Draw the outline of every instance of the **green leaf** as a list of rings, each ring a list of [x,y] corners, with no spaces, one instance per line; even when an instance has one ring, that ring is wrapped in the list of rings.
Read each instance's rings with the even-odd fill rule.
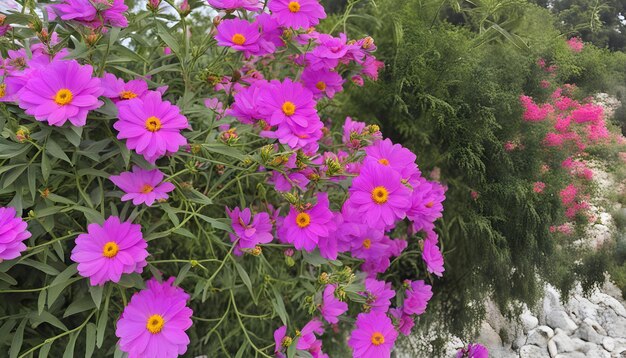
[[[74,209],[82,212],[84,215],[88,223],[100,223],[100,224],[104,222],[104,217],[101,215],[102,214],[94,209],[82,206],[72,206],[73,210]]]
[[[67,286],[76,281],[82,278],[81,277],[77,277],[73,279],[69,279],[78,272],[76,263],[69,266],[54,279],[50,285],[48,295],[47,305],[50,309],[54,303],[61,293]]]
[[[161,205],[161,207],[166,213],[170,220],[174,226],[179,226],[180,222],[174,210],[169,204],[165,203]]]
[[[7,188],[9,186],[19,178],[22,173],[26,170],[28,166],[25,164],[19,167],[15,168],[12,169],[5,174],[3,178],[4,180],[3,185],[3,189]]]
[[[18,282],[12,277],[4,272],[0,272],[0,280],[1,280],[8,283],[9,285],[13,286],[18,284]]]
[[[15,158],[21,155],[27,151],[33,146],[29,143],[16,143],[8,141],[0,137],[0,159],[8,159]]]
[[[159,36],[166,44],[172,51],[174,53],[178,55],[180,52],[179,41],[177,40],[169,33],[173,32],[167,28],[164,24],[160,22],[156,22],[157,32]]]
[[[103,294],[103,290],[104,286],[90,286],[89,289],[91,297],[95,306],[99,309],[101,304]]]
[[[174,285],[179,285],[184,279],[187,275],[191,267],[191,264],[187,263],[181,268],[175,280]]]
[[[45,344],[40,348],[38,357],[41,358],[47,358],[50,350],[52,346],[52,342],[50,342]]]
[[[48,216],[53,215],[59,212],[63,209],[63,207],[57,206],[52,206],[39,210],[35,211],[35,213],[36,217],[40,219]]]
[[[50,161],[48,157],[45,153],[46,152],[42,152],[41,156],[42,158],[41,162],[41,166],[42,176],[45,182],[47,182],[49,178],[52,168]]]
[[[211,143],[207,144],[203,144],[203,147],[207,149],[208,152],[215,153],[232,157],[241,161],[245,159],[245,155],[238,150],[232,147],[230,147],[220,143]]]
[[[41,314],[43,311],[45,307],[47,292],[46,290],[41,290],[38,299],[38,314]]]
[[[309,253],[306,250],[302,251],[304,261],[314,266],[318,267],[322,265],[323,264],[327,264],[328,262],[329,261],[322,257],[321,256],[318,250],[317,249],[314,251]]]
[[[49,137],[46,144],[46,152],[53,156],[59,159],[63,160],[67,162],[71,165],[73,166],[73,164],[70,159],[57,143],[50,137]]]
[[[59,319],[47,311],[43,311],[40,315],[32,315],[30,318],[33,328],[36,328],[39,324],[43,323],[47,323],[56,327],[62,330],[67,331],[68,329]]]
[[[92,296],[82,295],[70,304],[63,315],[63,318],[95,308],[95,306]]]
[[[254,294],[251,281],[249,276],[243,267],[233,259],[236,269],[244,284],[248,289],[252,298],[256,305],[257,301],[256,297]]]
[[[38,270],[50,275],[57,275],[60,273],[58,270],[51,266],[47,264],[29,259],[25,259],[21,261],[18,263],[25,265],[30,266]]]
[[[107,295],[103,309],[98,319],[97,326],[96,347],[101,348],[104,341],[105,331],[106,333],[106,327],[108,319],[108,310],[110,298],[110,294],[111,290],[108,290]]]
[[[72,358],[74,357],[74,353],[76,341],[80,332],[81,331],[77,331],[70,334],[70,338],[63,355],[63,358]]]
[[[92,356],[95,349],[96,337],[96,325],[91,322],[87,324],[86,329],[86,334],[85,347],[86,345],[85,354],[85,358],[89,358]]]
[[[17,358],[21,348],[23,341],[23,335],[26,324],[28,319],[24,318],[14,333],[9,353],[9,358]]]
[[[279,316],[280,317],[283,324],[284,325],[288,325],[288,316],[285,307],[284,302],[282,297],[274,286],[272,286],[272,290],[274,294],[276,300],[272,300],[272,303],[276,312]]]
[[[73,205],[77,204],[75,202],[71,200],[58,195],[53,193],[49,193],[47,197],[47,199],[48,199],[56,203],[59,203]]]

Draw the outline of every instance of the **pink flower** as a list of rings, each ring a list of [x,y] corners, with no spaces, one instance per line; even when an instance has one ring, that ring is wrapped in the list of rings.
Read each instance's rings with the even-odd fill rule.
[[[230,109],[225,113],[236,118],[242,123],[247,124],[252,124],[262,118],[264,118],[260,112],[260,95],[269,84],[267,81],[262,80],[254,82],[251,86],[243,88],[234,94],[234,101]]]
[[[369,278],[365,280],[366,293],[365,291],[367,307],[369,307],[370,311],[386,313],[388,311],[391,304],[390,300],[395,296],[395,291],[392,289],[391,284],[384,281],[379,281],[373,278]]]
[[[567,206],[573,204],[575,201],[578,191],[576,187],[572,184],[569,184],[567,187],[562,190],[561,190],[560,194],[561,200],[563,205]]]
[[[102,285],[108,281],[119,282],[122,274],[141,273],[147,264],[146,259],[148,255],[147,244],[142,235],[140,225],[136,225],[129,222],[121,222],[117,216],[111,216],[101,225],[96,223],[88,224],[88,233],[79,235],[75,241],[76,245],[71,254],[71,259],[78,264],[78,271],[81,276],[89,278],[91,286]]]
[[[439,277],[442,277],[444,270],[444,259],[442,254],[437,244],[438,240],[436,234],[432,233],[434,234],[428,236],[426,240],[424,241],[424,245],[422,253],[422,257],[427,266],[427,271],[434,274]]]
[[[184,354],[190,341],[185,331],[192,326],[191,316],[193,312],[186,304],[190,297],[182,288],[174,286],[174,277],[170,277],[167,281],[160,283],[154,278],[148,281],[145,289],[133,295],[117,323],[116,336],[120,338],[118,345],[121,351],[128,353],[129,358],[164,358],[177,357]]]
[[[260,48],[259,43],[260,36],[261,36],[258,24],[249,22],[245,20],[236,18],[222,21],[217,27],[217,33],[215,37],[219,46],[226,46],[238,51],[242,51],[246,57],[248,57],[259,52]]]
[[[314,50],[306,55],[307,64],[314,70],[330,70],[335,68],[344,57],[348,55],[349,51],[354,48],[359,48],[355,45],[347,45],[347,37],[343,32],[337,38],[327,34],[320,34],[317,40],[319,44]]]
[[[13,259],[19,257],[21,253],[28,247],[22,242],[31,237],[31,233],[27,229],[27,224],[21,217],[17,216],[16,210],[11,207],[0,207],[0,262]]]
[[[489,354],[487,348],[479,344],[471,343],[465,348],[460,349],[457,353],[456,358],[489,358]]]
[[[317,204],[307,209],[300,211],[292,206],[289,213],[285,218],[282,225],[278,230],[278,235],[282,242],[293,244],[296,249],[300,250],[304,249],[309,252],[313,251],[317,247],[320,237],[327,237],[333,234],[336,228],[333,218],[333,213],[330,211],[327,193],[318,192],[317,197]]]
[[[571,113],[573,120],[577,123],[584,123],[588,122],[597,123],[602,120],[603,114],[603,109],[601,106],[589,103],[576,109]]]
[[[335,94],[342,91],[344,80],[338,73],[325,69],[316,71],[306,68],[302,74],[301,79],[305,86],[307,88],[313,93],[316,99],[324,97],[333,98]]]
[[[291,27],[296,29],[303,28],[307,28],[318,25],[320,19],[326,18],[326,14],[323,7],[319,2],[319,0],[269,0],[268,7],[272,14],[277,20],[280,25],[286,27]]]
[[[259,244],[265,244],[271,242],[273,238],[272,232],[273,226],[268,213],[262,212],[252,215],[251,210],[248,208],[241,210],[237,207],[232,210],[226,208],[227,213],[231,220],[231,224],[233,229],[233,233],[229,233],[231,242],[237,242],[237,249],[253,249]]]
[[[162,182],[164,175],[159,169],[145,170],[137,166],[133,166],[132,172],[124,172],[119,175],[108,178],[126,193],[121,200],[126,201],[131,200],[135,206],[144,203],[149,207],[157,200],[165,200],[169,197],[167,193],[172,192],[175,188],[173,184],[168,182]]]
[[[510,152],[516,149],[517,145],[513,142],[511,141],[507,141],[506,143],[505,141],[504,147],[505,151]]]
[[[584,46],[584,44],[582,40],[578,37],[572,37],[574,38],[570,38],[567,42],[568,47],[574,52],[577,53],[581,52]]]
[[[540,87],[545,89],[550,87],[551,83],[550,82],[546,80],[542,80],[540,83]]]
[[[353,181],[352,185],[349,190],[350,195],[347,202],[361,217],[363,222],[372,227],[382,229],[394,225],[395,221],[403,219],[406,215],[407,210],[410,208],[410,192],[408,188],[402,184],[400,175],[391,167],[370,162],[368,162],[361,168],[361,172]]]
[[[399,144],[394,144],[388,137],[387,139],[378,141],[364,149],[367,155],[365,159],[365,163],[372,161],[380,165],[389,167],[396,171],[402,177],[400,178],[407,181],[412,185],[418,185],[419,183],[418,179],[421,174],[415,162],[416,160],[416,155]]]
[[[62,126],[68,119],[74,126],[85,126],[88,111],[101,107],[104,103],[97,99],[103,93],[100,84],[100,79],[92,77],[93,68],[88,65],[81,66],[74,60],[69,61],[55,61],[32,77],[28,81],[19,94],[19,105],[28,114],[33,116],[39,121],[44,121],[51,125]]]
[[[359,137],[363,134],[367,124],[363,122],[353,121],[351,117],[347,117],[343,126],[343,132],[342,141],[347,147],[352,148],[359,148],[361,141],[352,137]]]
[[[146,82],[140,79],[132,80],[127,83],[122,79],[119,79],[110,73],[106,73],[102,79],[102,83],[103,91],[102,96],[109,98],[115,103],[135,98],[143,98],[148,92],[148,86]]]
[[[536,121],[541,121],[545,120],[548,115],[553,111],[552,107],[548,103],[541,106],[536,105],[530,97],[522,95],[520,98],[521,103],[525,110],[525,111],[523,116],[524,120],[533,122]]]
[[[407,216],[413,223],[413,229],[416,233],[422,230],[429,230],[433,228],[436,220],[442,217],[443,207],[443,202],[445,199],[445,188],[440,184],[436,182],[432,182],[419,177],[419,184],[415,186],[410,196],[411,202],[411,206],[407,212]],[[478,193],[472,195],[475,201],[478,197]]]
[[[409,336],[415,324],[413,317],[404,313],[402,307],[398,308],[394,308],[390,310],[390,314],[395,318],[397,327],[399,332],[406,336]]]
[[[428,285],[422,280],[410,282],[410,286],[407,290],[404,302],[404,312],[409,315],[414,314],[420,315],[424,313],[426,309],[428,302],[432,297],[432,287]]]
[[[119,120],[112,125],[118,132],[117,139],[127,139],[126,146],[144,157],[148,162],[153,163],[160,157],[168,153],[176,153],[181,146],[187,144],[187,140],[179,131],[189,127],[187,120],[180,112],[179,108],[168,101],[162,101],[160,92],[150,92],[142,99],[137,98],[126,101],[123,106],[119,106]]]
[[[263,5],[259,0],[208,0],[209,5],[217,9],[228,10],[233,10],[242,9],[250,11],[258,11],[262,9]]]
[[[369,56],[369,55],[365,57],[365,60],[362,65],[362,74],[370,78],[375,81],[379,80],[378,79],[380,69],[384,68],[385,64],[381,61],[377,60],[374,56]]]
[[[389,358],[398,335],[390,319],[385,313],[377,312],[372,312],[368,313],[362,313],[357,316],[356,327],[352,332],[348,341],[348,345],[353,349],[353,357],[364,358]]]
[[[129,8],[124,4],[124,0],[90,1],[78,0],[62,0],[61,2],[54,4],[48,6],[48,14],[51,20],[55,20],[57,16],[66,21],[76,21],[88,27],[97,28],[102,26],[125,27],[129,26],[124,14]]]
[[[323,302],[320,308],[321,313],[323,318],[328,322],[332,324],[338,323],[338,317],[347,311],[348,307],[347,303],[340,301],[335,296],[336,285],[330,285],[330,284],[325,287],[323,295]]]
[[[533,191],[536,193],[543,193],[544,189],[545,189],[546,185],[545,183],[541,182],[538,181],[533,184]]]

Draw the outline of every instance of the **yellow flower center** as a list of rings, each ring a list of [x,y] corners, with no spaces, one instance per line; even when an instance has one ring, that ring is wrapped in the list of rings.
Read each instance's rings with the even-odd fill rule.
[[[158,314],[154,314],[149,317],[146,324],[146,327],[150,333],[155,334],[160,333],[163,328],[165,322],[162,316]]]
[[[309,214],[302,212],[297,215],[296,220],[297,225],[301,228],[305,228],[310,225],[310,223],[311,219]]]
[[[289,101],[286,101],[282,106],[282,111],[283,111],[285,115],[290,116],[294,114],[296,109],[296,107],[294,103]]]
[[[426,208],[431,208],[435,205],[434,204],[431,200],[431,202],[428,202],[426,205],[425,203]]]
[[[65,105],[69,104],[72,100],[73,96],[72,92],[68,89],[63,88],[65,89],[60,89],[56,94],[54,100],[56,104],[61,105]]]
[[[144,184],[140,190],[141,193],[146,194],[150,193],[153,191],[154,187],[148,184]]]
[[[327,88],[325,87],[327,87],[325,82],[321,81],[319,81],[315,86],[318,90],[323,91]]]
[[[377,346],[384,344],[385,340],[384,336],[379,332],[374,332],[371,337],[371,343]]]
[[[137,97],[137,94],[131,91],[121,91],[119,95],[120,98],[125,100],[132,99]]]
[[[106,243],[103,248],[103,256],[107,258],[112,258],[116,256],[119,250],[119,247],[116,242],[111,241]]]
[[[0,84],[0,98],[3,98],[5,96],[6,92],[6,84]]]
[[[383,165],[388,166],[390,164],[388,160],[386,158],[382,158],[378,160],[379,163]]]
[[[371,240],[369,239],[365,239],[363,242],[363,247],[366,249],[370,249],[371,245]]]
[[[146,121],[145,124],[145,128],[149,131],[153,132],[157,132],[162,127],[160,119],[154,116],[150,116]]]
[[[372,200],[378,204],[383,204],[387,202],[388,200],[389,193],[387,189],[383,186],[377,186],[372,190],[371,194]]]
[[[290,12],[295,13],[299,12],[301,7],[299,3],[296,1],[291,1],[288,5]]]
[[[245,43],[246,39],[244,35],[237,33],[233,35],[231,40],[234,44],[238,45],[242,45]]]

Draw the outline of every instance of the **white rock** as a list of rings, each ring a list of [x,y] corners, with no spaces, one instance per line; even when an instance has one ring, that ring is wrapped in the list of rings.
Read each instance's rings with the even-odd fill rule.
[[[596,346],[586,354],[587,357],[602,358],[611,358],[611,354],[599,346]]]
[[[597,333],[601,335],[606,336],[607,334],[606,330],[597,322],[594,320],[590,318],[586,318],[582,321],[584,322],[591,326]]]
[[[573,320],[568,316],[566,312],[562,310],[554,311],[547,313],[546,319],[547,325],[553,328],[559,328],[563,330],[568,334],[570,334],[576,330],[577,326]]]
[[[578,338],[572,338],[572,341],[574,345],[574,349],[579,352],[586,353],[590,350],[597,346],[595,344],[584,341]]]
[[[583,358],[587,357],[584,353],[578,352],[570,352],[566,353],[559,354],[554,358]]]
[[[550,327],[546,326],[540,326],[535,329],[530,331],[526,343],[528,345],[534,345],[542,348],[546,347],[548,342],[554,335],[554,331]]]
[[[563,332],[559,332],[550,340],[555,343],[557,350],[558,353],[563,353],[575,351],[574,343],[573,342],[571,338],[564,333]]]
[[[626,318],[622,316],[617,314],[613,309],[606,309],[601,311],[599,315],[599,322],[606,331],[608,336],[620,338],[626,338]]]
[[[553,341],[555,340],[550,340],[549,342],[548,340],[547,348],[551,358],[555,358],[558,353],[558,350],[555,342]]]
[[[525,345],[520,349],[519,356],[521,358],[550,358],[550,356],[546,350],[538,347],[534,345]]]
[[[477,341],[481,342],[484,345],[488,347],[502,347],[502,342],[501,338],[497,332],[492,328],[490,324],[484,321],[481,325],[481,329]]]
[[[617,314],[621,316],[626,318],[626,309],[619,301],[612,297],[604,293],[596,291],[591,295],[590,300],[591,302],[601,306],[610,307]]]
[[[602,345],[604,348],[605,349],[610,352],[614,350],[616,348],[616,344],[615,339],[614,339],[610,337],[605,337],[603,340]]]
[[[586,322],[583,322],[575,332],[574,336],[583,340],[589,342],[597,344],[602,344],[603,336],[598,333],[593,327]]]
[[[527,333],[538,326],[539,320],[538,322],[538,318],[534,317],[530,312],[531,311],[524,311],[519,317],[523,327],[524,332]]]
[[[562,310],[563,307],[560,301],[560,294],[557,289],[550,285],[546,285],[544,288],[543,311],[543,316],[545,317],[551,312],[557,310]]]

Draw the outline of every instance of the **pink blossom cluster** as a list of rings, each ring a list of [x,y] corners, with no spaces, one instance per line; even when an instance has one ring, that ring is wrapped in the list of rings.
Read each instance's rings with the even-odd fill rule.
[[[584,47],[584,43],[580,37],[571,37],[567,42],[568,47],[575,53],[578,53],[582,51]]]

